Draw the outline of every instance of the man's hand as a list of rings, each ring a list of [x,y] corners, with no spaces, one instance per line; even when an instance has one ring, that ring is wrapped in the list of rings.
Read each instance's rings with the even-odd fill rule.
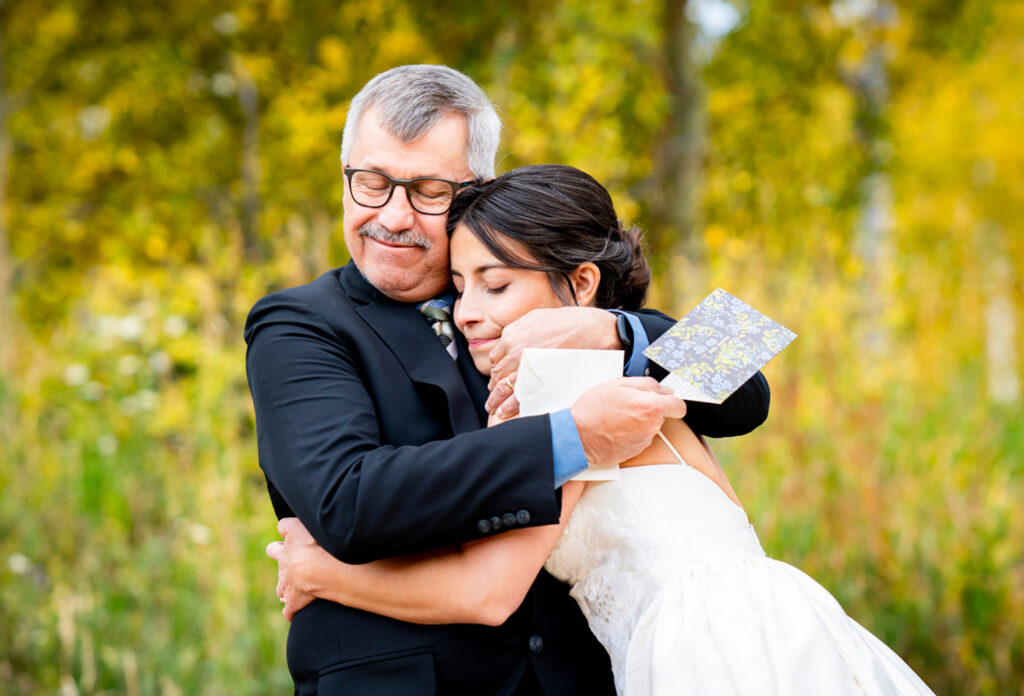
[[[614,466],[635,456],[648,447],[666,419],[679,419],[685,416],[686,404],[650,377],[623,377],[600,384],[584,392],[571,408],[588,463],[593,467]]]
[[[597,307],[569,307],[536,309],[504,327],[501,337],[489,355],[492,367],[488,388],[491,393],[485,406],[488,413],[497,415],[503,419],[511,418],[518,414],[519,405],[512,392],[523,349],[529,347],[546,348],[621,349],[616,328],[616,316],[612,313]]]
[[[281,614],[290,622],[296,613],[305,607],[316,598],[312,578],[316,577],[315,568],[325,562],[330,563],[332,558],[323,548],[318,545],[298,518],[288,517],[280,520],[276,528],[283,538],[284,542],[273,542],[267,545],[265,554],[278,562],[279,568],[276,594],[285,604]]]

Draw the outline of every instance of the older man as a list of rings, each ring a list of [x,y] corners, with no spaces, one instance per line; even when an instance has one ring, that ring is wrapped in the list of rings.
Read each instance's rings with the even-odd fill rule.
[[[246,324],[247,369],[256,411],[260,461],[278,517],[298,516],[321,546],[343,561],[359,562],[457,544],[518,527],[556,523],[560,513],[559,484],[588,466],[612,466],[646,448],[666,417],[681,417],[686,409],[648,378],[626,379],[583,395],[571,408],[551,415],[521,418],[484,430],[487,381],[475,371],[462,337],[452,332],[445,307],[449,285],[446,216],[452,198],[471,181],[490,178],[501,124],[481,89],[461,73],[439,66],[403,66],[377,76],[352,100],[341,151],[345,175],[344,234],[352,261],[305,286],[270,295],[256,303]],[[613,694],[608,660],[562,584],[542,572],[520,609],[501,627],[409,624],[319,600],[295,615],[288,640],[288,660],[298,693],[407,694]],[[564,335],[551,332],[552,322],[522,322],[499,349],[506,375],[526,342],[600,348],[631,347],[630,371],[644,370],[639,348],[670,325],[672,320],[654,311],[618,318],[599,309],[567,308]],[[744,433],[763,421],[767,411],[767,386],[759,375],[720,408],[691,409],[688,419],[696,431],[715,435]],[[505,383],[491,406],[509,394]]]

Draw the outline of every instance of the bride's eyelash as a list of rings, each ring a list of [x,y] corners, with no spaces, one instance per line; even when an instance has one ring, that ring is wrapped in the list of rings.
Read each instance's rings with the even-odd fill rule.
[[[487,288],[487,292],[491,294],[500,294],[508,288],[508,284],[507,284],[494,288]]]

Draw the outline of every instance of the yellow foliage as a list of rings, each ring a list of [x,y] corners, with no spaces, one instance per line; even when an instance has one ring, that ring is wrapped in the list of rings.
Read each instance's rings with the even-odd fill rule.
[[[288,690],[281,619],[263,546],[276,535],[256,456],[240,329],[249,306],[265,292],[306,281],[343,260],[338,149],[349,97],[375,72],[403,62],[445,62],[477,76],[500,109],[505,127],[498,170],[536,162],[574,163],[608,185],[622,217],[649,226],[656,164],[673,134],[664,130],[676,104],[667,86],[663,6],[602,0],[523,6],[514,23],[496,6],[453,7],[445,24],[407,2],[348,3],[309,9],[285,0],[236,4],[237,32],[213,32],[208,11],[179,2],[173,15],[148,6],[135,13],[64,4],[9,3],[3,7],[7,120],[12,155],[4,206],[19,321],[2,331],[16,349],[11,369],[0,375],[0,520],[12,533],[0,538],[0,672],[12,693],[90,692],[229,693]],[[1024,377],[1023,289],[1024,107],[1016,78],[1024,69],[1024,4],[980,2],[905,4],[887,28],[841,23],[828,3],[792,11],[786,3],[750,3],[743,25],[700,53],[706,92],[696,230],[668,230],[660,239],[687,247],[652,249],[661,270],[651,303],[679,315],[719,285],[795,330],[800,337],[765,370],[773,390],[770,420],[750,436],[714,443],[768,550],[821,580],[853,615],[903,655],[939,693],[1013,693],[1024,677],[1024,562],[1021,396],[998,397],[992,375]],[[245,145],[239,95],[213,84],[241,60],[258,91],[257,141]],[[890,186],[884,237],[869,254],[864,236],[865,179],[880,172]],[[884,48],[887,88],[875,114],[867,109],[857,77],[872,49]],[[256,192],[241,185],[243,153],[259,162]]]

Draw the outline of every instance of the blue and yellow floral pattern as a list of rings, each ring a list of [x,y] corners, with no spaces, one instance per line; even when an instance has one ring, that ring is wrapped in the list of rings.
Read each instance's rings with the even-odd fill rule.
[[[722,289],[718,288],[644,351],[646,356],[671,372],[663,382],[684,399],[720,403],[732,393],[792,341],[797,335]]]

